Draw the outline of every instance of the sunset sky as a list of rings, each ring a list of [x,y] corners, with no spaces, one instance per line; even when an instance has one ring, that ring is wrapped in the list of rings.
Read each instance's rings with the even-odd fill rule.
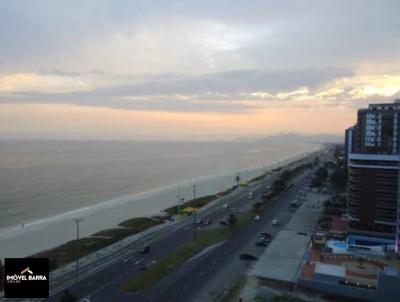
[[[356,108],[365,107],[368,103],[389,102],[400,97],[400,0],[367,1],[363,0],[275,1],[229,0],[213,1],[149,1],[145,0],[29,1],[5,0],[0,2],[0,138],[115,139],[213,139],[243,136],[262,136],[282,132],[343,134],[344,129],[355,122]]]

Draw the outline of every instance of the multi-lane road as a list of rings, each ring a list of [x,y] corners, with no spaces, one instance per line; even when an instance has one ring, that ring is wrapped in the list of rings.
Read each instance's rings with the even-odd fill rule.
[[[225,278],[226,284],[232,284],[243,275],[250,265],[248,261],[239,260],[239,254],[246,252],[258,255],[266,248],[255,247],[255,242],[259,233],[265,230],[273,234],[281,228],[269,226],[272,219],[281,217],[284,224],[288,212],[285,210],[298,191],[304,187],[303,178],[312,171],[308,170],[298,176],[293,180],[294,186],[291,191],[281,194],[277,199],[266,206],[259,221],[252,220],[230,235],[225,241],[181,266],[163,278],[149,289],[136,293],[130,293],[123,291],[120,287],[121,283],[135,275],[144,273],[139,269],[142,264],[149,264],[162,258],[172,252],[179,246],[193,239],[193,220],[183,221],[164,230],[151,240],[151,252],[147,254],[138,254],[137,249],[144,241],[126,247],[114,256],[114,261],[110,260],[110,264],[69,286],[68,290],[80,299],[86,298],[90,301],[192,301],[208,295],[207,288],[220,272],[229,266],[230,272]],[[247,197],[247,190],[242,190],[240,195],[234,193],[222,199],[213,206],[202,212],[197,216],[205,219],[210,219],[215,224],[228,216],[229,210],[221,205],[229,202],[236,211],[244,211],[251,207],[251,204],[260,199],[265,186],[272,184],[278,175],[271,175],[265,180],[252,187],[253,200],[249,201]],[[59,301],[62,291],[51,296],[48,301]],[[213,293],[218,295],[218,291]],[[225,289],[221,288],[221,292]]]
[[[250,253],[258,255],[267,247],[256,247],[255,243],[260,232],[265,231],[275,235],[289,219],[289,212],[285,210],[296,195],[304,186],[304,178],[313,171],[307,170],[292,180],[294,186],[290,192],[284,192],[275,200],[267,204],[262,213],[260,220],[252,220],[235,231],[224,241],[195,257],[160,280],[150,288],[136,293],[125,292],[121,288],[121,283],[128,279],[144,273],[139,269],[143,264],[148,265],[157,261],[171,253],[178,247],[192,240],[195,225],[192,218],[171,224],[129,244],[122,245],[119,249],[101,256],[90,264],[81,267],[79,281],[73,281],[73,270],[50,280],[52,290],[49,299],[36,299],[31,301],[60,301],[64,289],[68,289],[80,300],[93,302],[114,301],[209,301],[237,282],[251,265],[249,261],[239,260],[239,254],[244,253]],[[253,192],[253,199],[249,200],[247,196],[248,189],[242,190],[239,195],[235,192],[220,198],[212,205],[198,214],[199,218],[212,220],[213,224],[206,227],[214,227],[221,220],[227,218],[231,210],[242,212],[249,209],[253,203],[260,199],[267,186],[271,186],[279,175],[274,173],[248,188]],[[140,254],[136,251],[142,246],[151,243],[151,252],[146,254]],[[276,218],[281,219],[281,225],[273,228],[269,223]],[[303,159],[295,164],[301,164],[309,160]],[[230,204],[228,209],[223,204]]]

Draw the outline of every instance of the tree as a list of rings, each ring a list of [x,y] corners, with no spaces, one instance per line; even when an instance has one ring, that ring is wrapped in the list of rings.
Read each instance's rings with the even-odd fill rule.
[[[320,187],[322,184],[326,179],[328,175],[328,171],[326,168],[322,167],[321,167],[317,169],[313,178],[311,181],[311,186],[316,187]]]
[[[255,202],[257,203],[253,203],[252,206],[255,212],[259,212],[260,211],[263,204],[262,202]]]
[[[323,180],[325,180],[327,178],[328,174],[328,170],[326,168],[322,167],[321,167],[316,170],[315,175],[316,176],[322,179]]]
[[[314,177],[311,181],[311,186],[314,187],[320,187],[322,184],[322,182],[320,178],[316,177]]]
[[[286,182],[281,179],[277,179],[273,184],[273,188],[275,192],[280,192],[284,190],[286,186]]]
[[[232,229],[236,223],[237,222],[237,218],[235,214],[230,214],[228,221],[231,228]]]
[[[282,180],[288,180],[290,178],[291,174],[291,172],[287,170],[286,170],[284,171],[283,171],[280,177]]]
[[[335,170],[330,177],[330,180],[335,187],[345,187],[347,183],[347,172],[345,167],[340,167],[336,169]]]

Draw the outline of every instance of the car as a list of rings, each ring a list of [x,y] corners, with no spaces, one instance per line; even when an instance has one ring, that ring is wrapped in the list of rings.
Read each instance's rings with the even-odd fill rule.
[[[305,232],[300,231],[296,233],[299,235],[307,236],[309,235]]]
[[[196,220],[196,224],[202,224],[203,223],[203,219],[200,218]]]
[[[209,219],[205,220],[203,223],[204,225],[208,225],[212,224],[212,221]]]
[[[221,207],[226,208],[228,207],[228,204],[225,204]]]
[[[270,234],[266,232],[262,232],[258,235],[266,238],[272,239],[273,236]]]
[[[266,190],[268,191],[263,192],[262,197],[264,199],[272,198],[274,194],[273,193],[271,190]]]
[[[222,221],[221,219],[220,224],[225,225],[229,225],[229,223],[227,221],[223,220]]]
[[[266,247],[268,244],[268,242],[263,240],[260,240],[256,242],[255,245],[259,247]]]
[[[260,216],[258,215],[254,217],[254,220],[259,221],[260,220]]]
[[[272,226],[278,226],[279,225],[279,221],[277,219],[273,219],[271,223]]]
[[[138,253],[145,254],[149,252],[150,252],[150,247],[151,246],[147,245],[145,246],[141,249],[138,251]]]
[[[245,253],[246,254],[242,254],[238,257],[242,260],[257,260],[257,257],[251,254]]]
[[[270,242],[272,238],[270,237],[265,236],[261,235],[259,235],[258,238],[259,241],[263,241]]]

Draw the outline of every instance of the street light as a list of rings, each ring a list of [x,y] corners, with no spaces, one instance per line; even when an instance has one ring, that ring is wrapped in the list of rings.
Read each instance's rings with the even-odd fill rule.
[[[195,204],[196,196],[196,184],[193,179],[192,183],[193,193],[193,210],[194,226],[194,240],[198,239],[197,238],[197,230],[196,219],[196,202]]]
[[[79,226],[80,222],[83,221],[83,218],[74,218],[74,220],[76,224],[77,229],[76,232],[76,242],[77,252],[76,269],[76,281],[78,281],[79,267],[79,229],[80,231]]]
[[[178,193],[177,197],[178,203],[178,215],[182,214],[181,213],[181,201],[183,201],[183,198],[181,198],[181,189],[179,185],[178,188]]]
[[[240,191],[240,183],[241,179],[240,175],[240,171],[236,174],[236,178],[237,192],[237,199],[239,199]]]

